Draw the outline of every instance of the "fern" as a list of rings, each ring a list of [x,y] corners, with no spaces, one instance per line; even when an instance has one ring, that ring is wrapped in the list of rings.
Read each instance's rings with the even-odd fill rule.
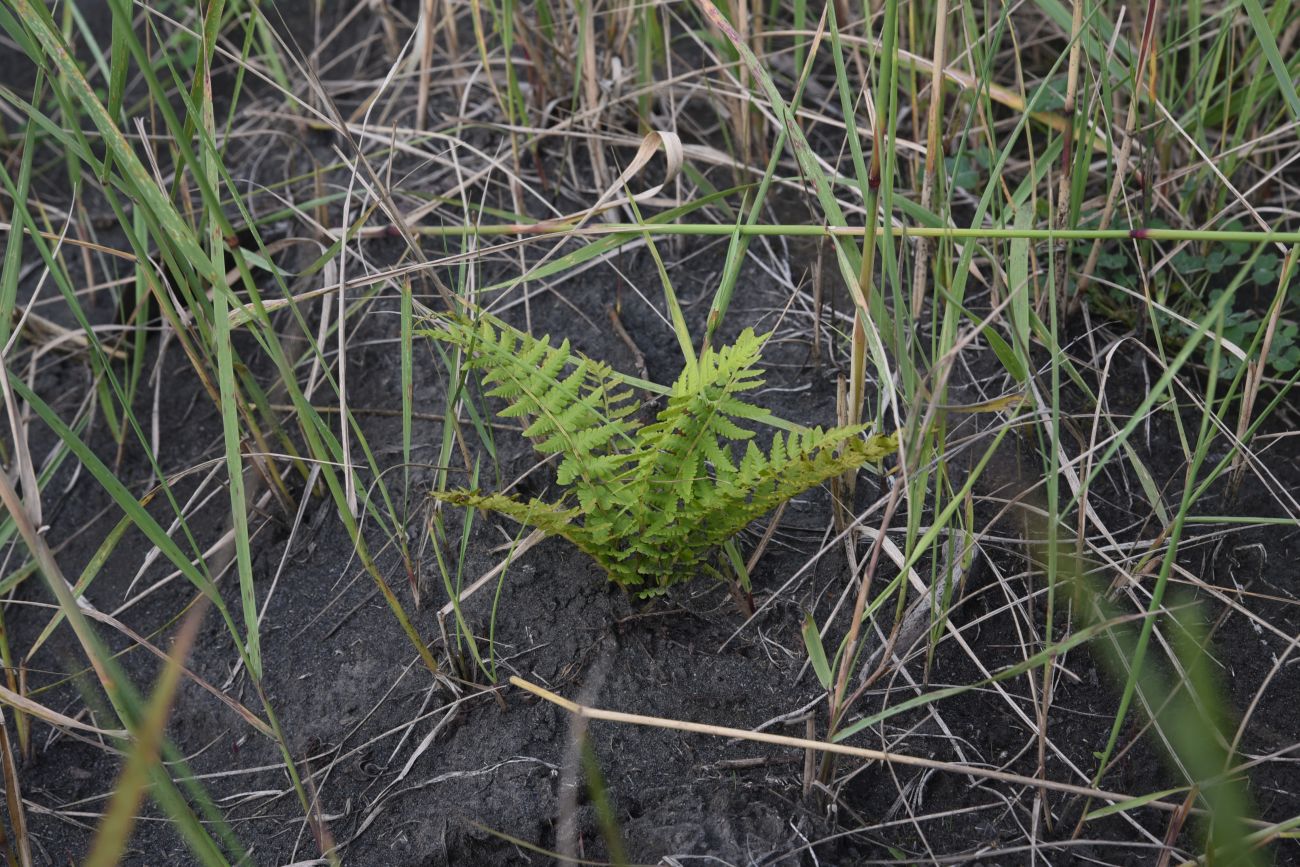
[[[639,407],[630,382],[607,366],[573,352],[567,340],[556,346],[485,316],[474,322],[448,316],[433,320],[428,336],[462,349],[468,368],[481,372],[487,395],[506,401],[501,416],[521,419],[524,434],[541,454],[561,456],[556,479],[570,490],[560,502],[522,501],[503,495],[463,491],[437,492],[433,495],[452,504],[489,510],[570,541],[598,562],[618,585],[646,597],[699,574],[716,548],[781,503],[833,477],[883,458],[897,449],[896,436],[864,435],[866,427],[806,428],[775,434],[766,454],[755,443],[753,425],[771,418],[767,412],[742,398],[764,382],[758,365],[765,336],[746,329],[732,346],[708,350],[680,374],[655,422],[643,425],[635,418]]]

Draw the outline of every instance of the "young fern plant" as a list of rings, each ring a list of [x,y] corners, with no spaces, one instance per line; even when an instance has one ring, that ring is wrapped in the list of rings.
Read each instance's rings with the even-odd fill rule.
[[[654,423],[643,424],[636,419],[640,406],[630,381],[606,365],[573,352],[567,339],[556,346],[484,316],[476,322],[445,315],[432,320],[426,335],[462,350],[467,367],[480,372],[488,395],[507,402],[500,416],[523,420],[524,434],[542,455],[560,457],[556,480],[568,490],[555,502],[464,490],[434,492],[434,497],[452,504],[495,511],[546,534],[563,537],[593,558],[620,587],[644,597],[657,594],[708,569],[712,553],[750,523],[790,498],[843,473],[883,459],[897,449],[896,435],[866,435],[866,427],[808,428],[782,423],[766,453],[756,446],[750,424],[780,421],[741,397],[764,383],[758,364],[765,336],[746,328],[733,345],[707,351],[680,373]]]

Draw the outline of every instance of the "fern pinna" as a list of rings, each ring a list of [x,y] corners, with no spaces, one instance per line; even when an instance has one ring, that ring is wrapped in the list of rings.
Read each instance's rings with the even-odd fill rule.
[[[661,593],[674,584],[695,577],[718,546],[784,501],[846,471],[880,460],[897,449],[896,436],[865,435],[865,426],[825,429],[791,426],[785,435],[778,431],[766,453],[755,445],[750,424],[777,421],[765,410],[745,401],[741,396],[763,384],[758,365],[765,336],[746,329],[732,346],[708,350],[680,373],[654,423],[642,425],[635,416],[640,407],[629,381],[606,365],[573,352],[567,339],[556,346],[484,316],[475,322],[444,315],[433,320],[428,335],[462,350],[466,367],[480,372],[488,394],[507,403],[499,415],[522,420],[524,434],[541,454],[560,456],[556,480],[572,492],[554,503],[465,490],[435,492],[434,496],[449,503],[495,511],[549,534],[564,537],[597,561],[616,584],[645,596]]]

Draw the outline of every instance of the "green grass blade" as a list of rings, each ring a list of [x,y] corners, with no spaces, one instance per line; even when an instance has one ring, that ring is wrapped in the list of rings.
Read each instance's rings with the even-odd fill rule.
[[[1259,0],[1241,0],[1241,5],[1245,8],[1254,31],[1254,35],[1276,79],[1276,84],[1293,116],[1293,120],[1300,120],[1300,98],[1293,76],[1281,54],[1272,25],[1265,14]]]
[[[829,690],[833,682],[831,669],[826,656],[824,646],[814,618],[810,613],[805,615],[805,620],[802,632],[804,643],[809,655],[809,659],[817,678],[823,689]]]

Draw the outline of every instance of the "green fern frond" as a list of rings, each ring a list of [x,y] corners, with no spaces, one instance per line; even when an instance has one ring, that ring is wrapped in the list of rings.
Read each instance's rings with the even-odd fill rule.
[[[663,523],[639,537],[636,543],[641,577],[653,585],[651,592],[661,592],[676,582],[692,578],[707,561],[716,547],[785,501],[848,471],[880,460],[897,450],[896,435],[862,437],[862,429],[839,428],[828,431],[810,429],[784,439],[778,433],[767,456],[750,441],[736,473],[725,477],[720,473],[712,480],[713,490],[708,503],[709,520],[682,520]],[[662,551],[672,551],[672,564],[664,563]]]
[[[638,437],[644,447],[635,472],[638,480],[646,485],[650,502],[658,514],[651,516],[654,523],[675,519],[681,506],[706,495],[710,477],[705,465],[708,460],[728,470],[732,465],[727,444],[753,438],[754,432],[735,421],[760,417],[763,412],[738,396],[761,385],[764,379],[756,368],[765,335],[759,336],[747,328],[732,346],[706,350],[694,365],[688,365],[675,383],[666,407],[659,413],[656,423],[643,428]]]
[[[499,513],[521,524],[539,529],[547,535],[563,537],[583,549],[581,527],[573,523],[581,513],[581,508],[566,508],[538,499],[522,501],[503,494],[483,494],[473,491],[458,489],[447,491],[435,491],[430,495],[443,502],[464,508],[472,508]]]
[[[842,473],[882,460],[897,449],[897,436],[866,435],[866,428],[798,428],[786,435],[776,433],[766,454],[754,444],[755,431],[746,425],[770,418],[767,411],[744,400],[743,395],[763,385],[758,365],[765,336],[746,328],[733,345],[707,350],[681,373],[653,424],[641,426],[633,416],[639,406],[626,380],[606,366],[573,352],[567,340],[555,346],[486,316],[477,322],[441,316],[428,336],[462,348],[470,368],[481,372],[487,395],[506,401],[502,416],[521,419],[524,433],[542,454],[562,456],[556,478],[576,496],[577,506],[461,491],[435,493],[444,502],[496,511],[546,533],[564,537],[595,559],[616,583],[643,596],[657,594],[706,570],[716,549],[750,523],[783,502]],[[733,447],[743,442],[746,447],[738,459]]]
[[[466,351],[468,368],[482,372],[488,395],[508,402],[501,416],[524,421],[524,434],[543,455],[563,455],[557,473],[560,484],[570,484],[580,479],[588,485],[598,485],[616,474],[635,445],[631,436],[640,424],[631,416],[639,407],[631,390],[613,377],[608,366],[574,353],[566,339],[556,348],[545,337],[537,339],[484,317],[477,324],[455,317],[442,317],[428,335]]]

